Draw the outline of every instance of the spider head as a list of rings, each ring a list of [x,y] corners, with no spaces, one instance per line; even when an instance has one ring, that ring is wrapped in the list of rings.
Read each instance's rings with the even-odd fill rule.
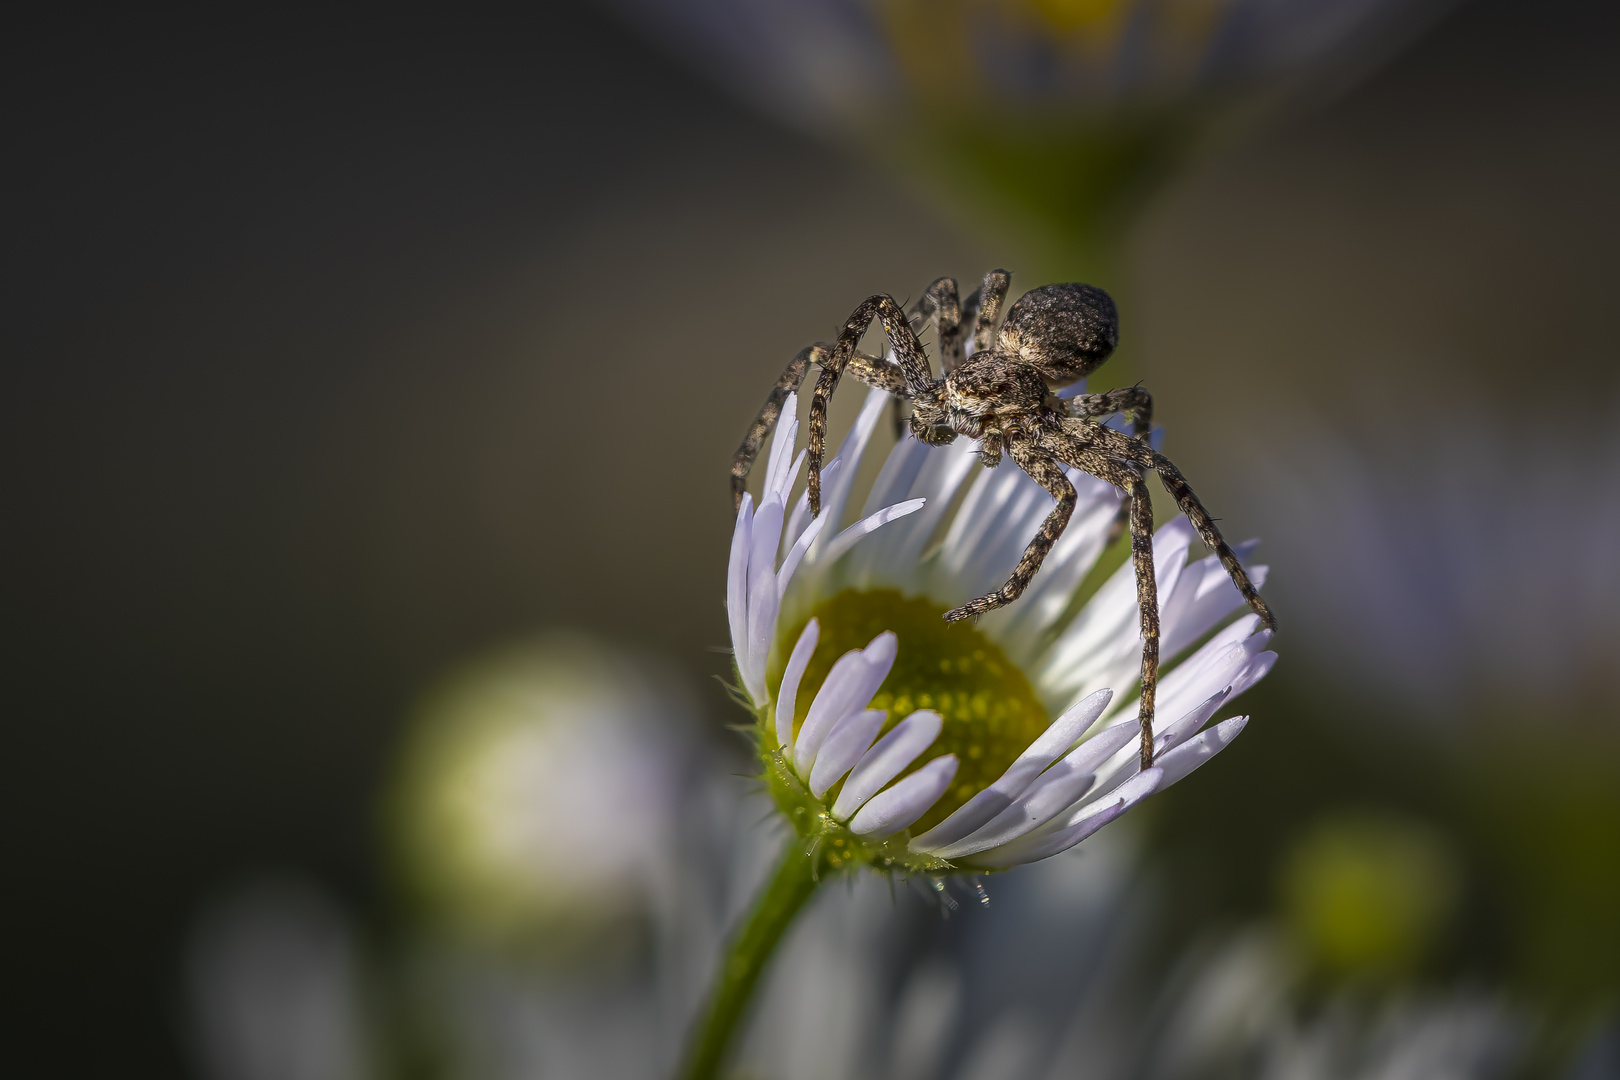
[[[1116,306],[1107,293],[1093,286],[1075,283],[1048,284],[1025,293],[1010,309],[998,336],[998,348],[1035,367],[1054,389],[1074,382],[1096,369],[1110,356],[1118,341],[1118,316]]]

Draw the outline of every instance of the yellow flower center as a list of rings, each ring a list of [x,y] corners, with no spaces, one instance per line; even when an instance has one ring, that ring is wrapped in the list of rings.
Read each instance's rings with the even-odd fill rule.
[[[939,737],[908,772],[943,754],[955,753],[961,763],[951,788],[910,830],[914,836],[929,829],[999,777],[1013,761],[1049,724],[1048,716],[1024,674],[970,622],[947,623],[941,618],[947,609],[926,599],[908,598],[893,589],[866,591],[849,589],[822,602],[778,639],[768,678],[770,685],[778,686],[782,668],[810,615],[820,620],[820,637],[796,696],[794,728],[796,734],[815,695],[835,661],[850,650],[865,647],[877,634],[890,629],[898,636],[897,660],[869,707],[888,711],[885,732],[914,710],[931,709],[941,714],[945,724]],[[837,787],[826,796],[829,804],[836,798]]]

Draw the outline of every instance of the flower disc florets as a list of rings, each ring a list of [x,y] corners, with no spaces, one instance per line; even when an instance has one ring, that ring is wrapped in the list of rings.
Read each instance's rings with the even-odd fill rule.
[[[1133,703],[1109,712],[1114,686],[1131,686],[1140,656],[1135,599],[1128,566],[1102,586],[1087,605],[1069,619],[1074,590],[1098,557],[1120,501],[1113,488],[1077,472],[1069,474],[1081,495],[1068,529],[1023,599],[972,624],[943,622],[948,605],[997,585],[1051,506],[1050,497],[1017,469],[980,470],[968,440],[938,448],[903,439],[889,456],[858,522],[829,539],[822,528],[842,516],[858,461],[887,400],[875,392],[823,477],[824,513],[812,520],[803,497],[787,512],[801,458],[792,458],[797,402],[790,396],[773,446],[758,510],[745,497],[733,536],[727,603],[739,676],[758,717],[763,768],[777,804],[829,870],[860,863],[918,872],[1005,868],[1062,851],[1201,764],[1237,736],[1247,718],[1233,718],[1200,732],[1221,705],[1264,675],[1274,659],[1252,615],[1218,628],[1243,602],[1214,559],[1186,562],[1192,530],[1179,518],[1155,536],[1164,656],[1170,659],[1207,635],[1209,639],[1160,681],[1154,768],[1140,770]],[[970,488],[952,520],[944,516],[963,486]],[[1250,572],[1262,584],[1264,566]]]
[[[915,832],[930,828],[990,784],[1050,725],[1050,719],[1028,680],[995,643],[970,623],[944,623],[945,607],[925,598],[905,598],[898,589],[844,590],[817,604],[812,613],[820,625],[819,644],[805,671],[801,686],[821,686],[836,659],[889,629],[903,643],[894,665],[867,707],[888,713],[881,732],[891,730],[901,719],[920,709],[932,710],[942,718],[942,729],[931,750],[955,755],[960,765],[945,795],[912,826]],[[790,627],[777,642],[783,661],[805,627],[803,622]],[[810,706],[801,694],[797,704],[794,730],[798,732]]]

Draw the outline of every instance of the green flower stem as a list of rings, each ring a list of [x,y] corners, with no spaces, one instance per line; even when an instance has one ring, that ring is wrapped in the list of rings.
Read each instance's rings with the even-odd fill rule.
[[[774,876],[728,947],[707,1004],[700,1017],[677,1075],[680,1080],[711,1080],[716,1077],[730,1043],[733,1031],[750,1001],[755,984],[789,924],[818,886],[817,859],[805,851],[805,840],[791,836]]]

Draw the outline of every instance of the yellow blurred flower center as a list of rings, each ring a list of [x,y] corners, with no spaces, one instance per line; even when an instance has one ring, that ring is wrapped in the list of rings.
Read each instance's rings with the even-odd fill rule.
[[[834,663],[849,650],[863,648],[886,629],[898,635],[898,658],[869,707],[888,711],[885,732],[916,709],[937,711],[944,719],[943,732],[908,772],[945,753],[955,753],[961,764],[949,792],[910,830],[915,835],[933,826],[996,779],[1049,724],[1049,718],[1024,674],[970,622],[948,624],[941,618],[947,609],[926,599],[908,598],[895,589],[862,591],[849,589],[823,601],[809,613],[820,622],[820,638],[796,696],[794,731],[803,723],[812,701]],[[809,617],[787,628],[778,640],[769,677],[770,685],[778,686],[782,668]],[[836,798],[836,788],[826,797],[829,804]]]

